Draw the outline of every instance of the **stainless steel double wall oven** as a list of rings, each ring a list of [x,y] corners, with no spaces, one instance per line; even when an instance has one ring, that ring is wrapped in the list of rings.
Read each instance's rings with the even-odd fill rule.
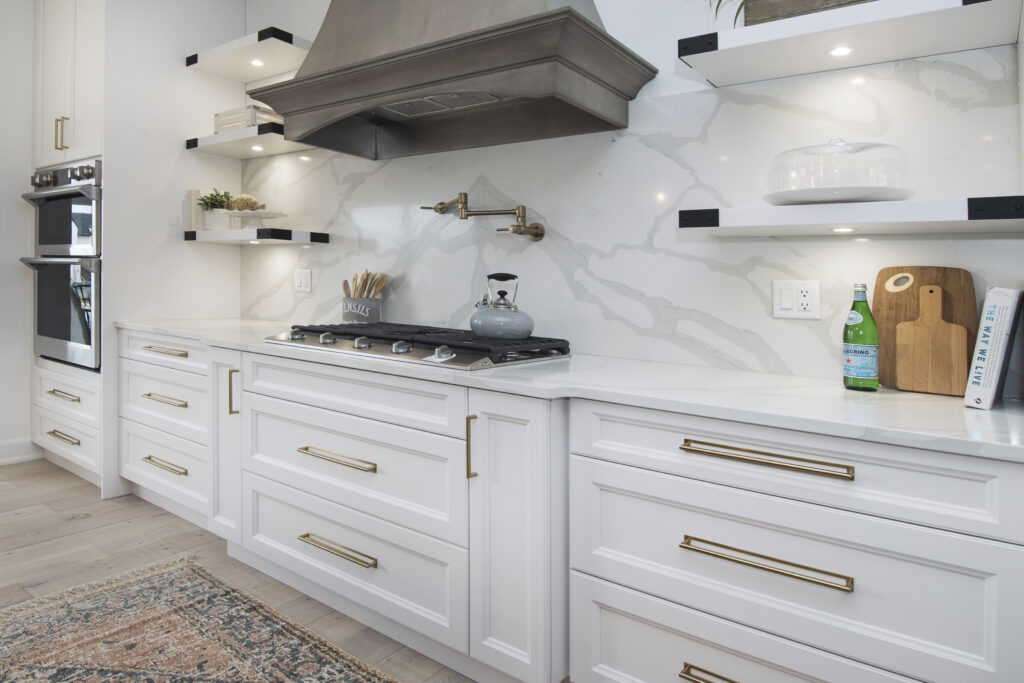
[[[34,190],[21,196],[36,207],[34,255],[19,259],[35,271],[34,304],[34,351],[38,355],[92,369],[100,367],[100,305],[102,200],[102,163],[97,160],[60,168],[37,171],[30,179]]]

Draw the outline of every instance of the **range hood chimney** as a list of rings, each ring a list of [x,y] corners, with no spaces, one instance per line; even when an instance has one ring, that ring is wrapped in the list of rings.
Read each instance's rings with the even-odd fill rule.
[[[295,78],[248,93],[284,116],[285,138],[374,160],[618,129],[628,126],[628,103],[658,70],[605,33],[592,0],[332,0],[320,31]]]

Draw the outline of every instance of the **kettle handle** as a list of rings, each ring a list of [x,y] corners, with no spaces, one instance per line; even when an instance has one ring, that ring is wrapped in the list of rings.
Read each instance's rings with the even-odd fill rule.
[[[487,275],[487,279],[492,280],[502,281],[517,280],[519,276],[509,273],[494,273]]]

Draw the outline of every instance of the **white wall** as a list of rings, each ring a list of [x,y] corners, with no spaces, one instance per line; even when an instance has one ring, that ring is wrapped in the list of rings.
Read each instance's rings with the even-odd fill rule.
[[[104,135],[103,368],[105,405],[105,442],[104,497],[125,484],[116,478],[117,420],[117,353],[115,321],[154,318],[236,317],[239,309],[239,247],[201,244],[182,240],[187,221],[186,190],[193,188],[239,191],[239,161],[185,150],[185,139],[213,134],[213,113],[243,105],[243,85],[185,68],[183,59],[190,54],[244,35],[244,4],[242,0],[147,2],[132,0],[106,0],[106,76],[104,106]]]
[[[19,196],[31,189],[28,180],[32,170],[31,142],[32,120],[32,94],[33,4],[31,0],[10,0],[3,5],[4,18],[0,26],[0,64],[6,65],[3,77],[4,103],[0,107],[0,228],[4,232],[0,244],[0,320],[0,374],[4,379],[4,389],[0,394],[0,464],[39,455],[29,438],[30,369],[32,361],[32,272],[18,261],[19,257],[33,255],[33,210]]]
[[[607,30],[662,69],[631,106],[628,130],[374,162],[319,150],[305,163],[295,154],[244,163],[243,189],[287,214],[295,228],[331,231],[332,244],[305,249],[277,247],[243,251],[243,315],[299,323],[340,319],[341,281],[366,268],[390,273],[384,318],[395,321],[466,327],[487,272],[508,271],[522,276],[519,304],[534,317],[536,335],[568,337],[577,352],[818,377],[837,377],[840,366],[840,336],[854,281],[873,284],[879,268],[896,265],[962,266],[973,273],[979,298],[990,284],[1024,288],[1020,240],[902,238],[764,239],[717,240],[703,231],[677,229],[678,209],[763,205],[768,167],[779,152],[836,138],[897,144],[909,153],[911,184],[920,199],[1021,193],[1017,52],[1008,46],[717,89],[701,85],[673,56],[676,38],[711,31],[712,17],[704,0],[624,2],[598,1]],[[472,209],[527,205],[529,220],[542,222],[550,231],[541,243],[493,232],[504,220],[439,216],[418,207],[454,197],[468,190]],[[771,317],[771,279],[820,279],[823,305],[821,321],[776,320]],[[312,268],[315,291],[298,295],[291,290],[294,268]]]

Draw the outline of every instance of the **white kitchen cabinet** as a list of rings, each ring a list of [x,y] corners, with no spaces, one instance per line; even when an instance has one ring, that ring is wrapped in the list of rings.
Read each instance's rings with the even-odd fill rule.
[[[560,681],[567,670],[567,569],[565,551],[567,527],[565,451],[561,442],[566,406],[564,401],[550,401],[488,391],[470,390],[467,424],[467,473],[470,495],[470,656],[524,681]]]
[[[209,530],[227,540],[238,544],[242,542],[241,520],[242,492],[241,478],[242,460],[241,442],[243,393],[239,374],[241,367],[242,355],[240,351],[212,347],[209,351],[209,387],[211,410],[210,495]]]
[[[31,440],[44,449],[47,458],[92,483],[99,486],[100,460],[104,436],[100,428],[102,409],[102,386],[99,373],[36,357],[32,375]]]
[[[1024,654],[1014,644],[1024,627],[1021,611],[1002,606],[1024,604],[1024,546],[1013,526],[1019,514],[998,490],[1015,490],[1022,465],[747,425],[591,401],[573,400],[570,479],[572,619],[574,680],[635,680],[622,672],[655,681],[651,666],[670,666],[661,653],[622,645],[646,636],[652,644],[675,642],[686,661],[732,680],[884,680],[877,667],[915,680],[1015,682],[1024,668]],[[779,648],[766,649],[755,631],[783,641]],[[690,609],[714,617],[695,630]],[[854,660],[869,665],[863,673],[851,675]],[[754,673],[763,665],[783,670]]]
[[[104,0],[35,0],[34,68],[34,122],[33,141],[34,163],[36,169],[99,156],[102,150],[102,120],[104,45]]]

